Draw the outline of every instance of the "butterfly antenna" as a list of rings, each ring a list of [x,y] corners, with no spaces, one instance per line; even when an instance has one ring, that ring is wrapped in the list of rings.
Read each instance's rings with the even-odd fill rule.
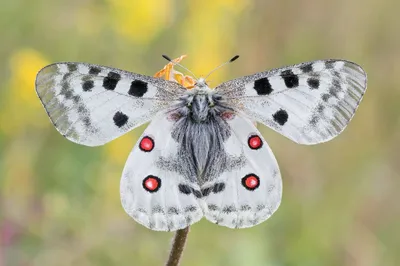
[[[222,64],[215,68],[211,71],[208,74],[204,79],[206,80],[212,73],[219,69],[227,64],[234,62],[235,60],[239,58],[239,55],[236,55],[228,61]]]
[[[189,72],[195,79],[197,81],[198,79],[194,73],[179,63],[175,62],[169,57],[165,55],[162,55],[162,57],[171,63],[180,67]]]

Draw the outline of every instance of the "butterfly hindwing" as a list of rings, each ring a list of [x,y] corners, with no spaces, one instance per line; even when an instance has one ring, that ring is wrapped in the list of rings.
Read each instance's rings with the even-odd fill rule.
[[[104,144],[134,128],[148,121],[159,111],[169,106],[185,89],[177,83],[107,67],[82,63],[56,63],[43,68],[38,74],[36,80],[36,91],[52,122],[60,133],[73,142],[89,146],[96,146]]]
[[[232,133],[228,140],[224,143],[225,151],[230,158],[239,158],[239,160],[234,159],[236,165],[225,171],[214,180],[203,185],[202,187],[203,197],[207,207],[205,213],[205,217],[209,220],[215,223],[232,228],[244,228],[256,225],[269,218],[277,209],[280,203],[282,194],[282,183],[279,168],[276,160],[272,152],[260,133],[250,120],[240,115],[235,115],[234,118],[228,121],[231,128]]]
[[[319,60],[259,73],[226,82],[217,87],[216,91],[227,98],[228,104],[244,112],[251,118],[268,126],[299,144],[313,144],[328,141],[343,131],[353,116],[365,92],[367,78],[363,69],[355,63],[342,60]]]
[[[184,228],[198,221],[203,217],[203,212],[201,204],[201,196],[200,189],[196,182],[190,181],[178,170],[183,165],[176,165],[176,161],[179,145],[172,137],[171,133],[173,124],[165,114],[160,114],[149,125],[133,149],[126,163],[121,180],[121,196],[122,204],[126,212],[138,222],[143,225],[151,229],[161,231],[172,231]]]

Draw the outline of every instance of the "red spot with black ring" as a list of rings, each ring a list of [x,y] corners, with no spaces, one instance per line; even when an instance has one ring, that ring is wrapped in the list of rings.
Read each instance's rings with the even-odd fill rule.
[[[146,136],[142,138],[139,144],[139,148],[143,151],[145,152],[149,152],[153,150],[154,146],[154,141],[151,137],[147,136]]]
[[[249,174],[242,178],[242,185],[248,190],[252,191],[258,188],[260,184],[260,180],[258,176],[254,174]]]
[[[263,143],[261,138],[257,135],[251,135],[248,139],[248,146],[252,149],[257,150],[255,149],[260,149],[262,147]]]
[[[151,175],[149,175],[143,180],[143,184],[142,184],[144,189],[149,192],[152,193],[156,192],[160,189],[161,185],[161,179],[155,176]]]

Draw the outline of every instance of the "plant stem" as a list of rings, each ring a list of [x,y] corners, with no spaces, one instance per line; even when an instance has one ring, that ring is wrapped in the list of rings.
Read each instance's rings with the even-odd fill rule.
[[[171,250],[170,253],[166,266],[178,266],[181,257],[184,249],[188,233],[189,233],[189,227],[186,227],[186,228],[176,231],[172,244]]]

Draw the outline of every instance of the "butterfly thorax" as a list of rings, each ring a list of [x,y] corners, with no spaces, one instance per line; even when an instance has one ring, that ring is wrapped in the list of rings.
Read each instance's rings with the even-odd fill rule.
[[[200,80],[193,89],[188,91],[182,99],[183,101],[183,105],[187,107],[187,113],[190,117],[195,123],[204,123],[208,121],[210,117],[217,115],[222,111],[220,107],[220,103],[221,97],[208,87],[205,82]]]
[[[194,95],[192,99],[190,104],[188,107],[190,111],[190,115],[193,121],[199,123],[206,122],[208,118],[210,110],[210,105],[209,100],[207,95]]]

